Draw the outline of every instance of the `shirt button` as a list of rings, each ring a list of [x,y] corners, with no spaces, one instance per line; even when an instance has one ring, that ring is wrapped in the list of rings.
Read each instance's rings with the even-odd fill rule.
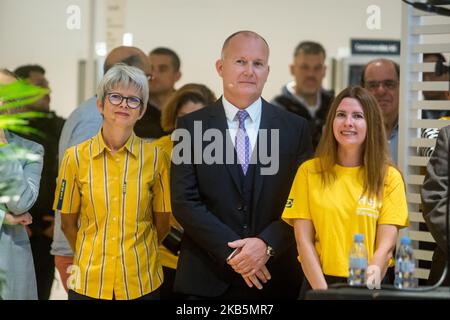
[[[115,217],[113,217],[113,221],[116,221],[118,219]]]

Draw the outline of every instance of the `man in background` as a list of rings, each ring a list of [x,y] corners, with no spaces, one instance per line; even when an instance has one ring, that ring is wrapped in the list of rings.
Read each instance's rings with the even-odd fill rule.
[[[158,47],[150,52],[148,57],[149,61],[151,77],[149,85],[150,94],[149,101],[146,112],[142,118],[135,124],[135,133],[140,137],[146,137],[150,136],[156,138],[162,137],[165,134],[161,127],[161,112],[168,100],[168,99],[175,90],[175,83],[181,78],[180,65],[180,60],[177,54],[171,49],[162,47]]]
[[[423,95],[425,100],[438,101],[445,101],[450,100],[450,93],[447,89],[447,91],[423,91]],[[422,119],[438,119],[450,116],[450,110],[422,110]],[[437,75],[436,72],[423,72],[423,81],[440,81],[449,82],[449,73],[445,71],[442,75]],[[423,55],[423,63],[439,63],[446,64],[446,60],[444,56],[440,53],[429,53]]]
[[[39,197],[29,212],[33,215],[33,222],[29,227],[30,238],[36,275],[38,294],[39,300],[48,300],[50,293],[54,277],[54,263],[53,258],[50,254],[50,248],[53,236],[54,220],[54,214],[52,207],[58,172],[58,142],[65,120],[57,115],[55,112],[50,110],[50,103],[51,99],[49,93],[38,101],[30,105],[25,106],[25,111],[35,111],[44,113],[46,117],[29,119],[29,126],[34,129],[38,130],[42,135],[35,134],[23,136],[44,146],[44,161],[40,184]],[[17,76],[33,85],[47,89],[51,89],[45,75],[45,69],[39,65],[25,65],[19,67],[14,71]]]
[[[361,75],[361,86],[365,88],[373,94],[377,100],[383,114],[384,121],[387,139],[388,140],[391,157],[394,163],[398,164],[398,127],[399,105],[399,87],[400,73],[399,65],[393,61],[388,59],[376,59],[366,64]]]
[[[334,92],[323,89],[322,84],[326,71],[325,61],[326,53],[322,45],[316,42],[306,41],[301,43],[295,48],[293,61],[290,67],[290,71],[295,80],[283,87],[281,95],[276,96],[272,102],[276,105],[280,106],[308,120],[310,126],[314,149],[320,140],[323,126],[325,122],[329,107],[334,97]]]

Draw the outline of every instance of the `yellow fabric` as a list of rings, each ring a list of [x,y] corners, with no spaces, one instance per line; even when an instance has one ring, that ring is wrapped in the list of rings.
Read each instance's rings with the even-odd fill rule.
[[[367,197],[361,197],[363,189],[363,179],[364,169],[360,167],[349,168],[335,165],[336,179],[332,185],[324,187],[321,181],[321,177],[316,168],[317,159],[313,159],[302,164],[297,173],[285,208],[282,217],[287,223],[293,225],[293,219],[302,219],[311,220],[315,229],[315,247],[319,257],[323,272],[327,275],[342,277],[348,277],[348,258],[353,241],[354,234],[360,233],[364,235],[364,243],[368,252],[368,260],[372,259],[375,248],[377,225],[382,224],[389,224],[403,227],[408,225],[408,214],[404,184],[400,174],[395,168],[390,167],[386,176],[383,200],[368,201]]]
[[[153,220],[153,212],[170,212],[169,173],[165,162],[161,157],[157,146],[143,140],[132,134],[125,146],[114,155],[105,144],[100,130],[96,136],[67,150],[61,165],[55,197],[54,208],[60,210],[62,214],[79,213],[79,230],[77,236],[72,275],[74,282],[73,290],[87,296],[100,299],[112,299],[114,291],[115,299],[134,299],[156,290],[161,284],[163,280],[162,268],[159,261],[157,236]]]
[[[166,161],[168,169],[170,169],[171,159],[171,155],[173,147],[173,143],[170,135],[166,135],[155,141],[155,143],[161,150],[162,158]],[[177,269],[178,257],[168,250],[165,246],[161,244],[159,248],[160,259],[162,266],[167,267],[173,269]],[[170,218],[170,226],[176,226],[178,229],[183,230],[179,223],[175,219],[171,213]]]

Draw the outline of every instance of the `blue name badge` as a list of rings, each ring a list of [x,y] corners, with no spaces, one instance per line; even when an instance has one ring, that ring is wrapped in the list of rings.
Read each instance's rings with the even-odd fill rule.
[[[67,180],[63,179],[61,185],[59,196],[57,207],[57,210],[61,210],[64,197],[66,186],[66,181]]]

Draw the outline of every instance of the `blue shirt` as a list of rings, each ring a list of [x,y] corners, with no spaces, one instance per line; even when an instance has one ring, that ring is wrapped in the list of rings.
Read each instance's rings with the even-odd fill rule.
[[[103,119],[96,105],[96,97],[94,96],[81,104],[78,108],[74,110],[64,124],[59,143],[59,162],[61,162],[64,156],[65,151],[70,147],[78,144],[96,135],[101,127]],[[52,255],[67,256],[73,256],[73,252],[66,238],[61,229],[61,217],[59,212],[55,210],[55,223],[53,239],[50,251]]]
[[[397,165],[398,163],[398,123],[393,129],[393,130],[389,138],[388,139],[389,148],[391,157],[393,162]]]
[[[6,190],[11,192],[11,199],[4,204],[0,204],[0,269],[3,273],[6,281],[5,285],[1,289],[0,296],[6,300],[37,300],[37,290],[35,273],[31,248],[28,235],[23,225],[7,225],[4,220],[6,212],[10,212],[17,215],[27,212],[33,205],[38,197],[39,191],[41,173],[43,165],[43,158],[44,150],[42,146],[36,143],[5,131],[5,136],[8,142],[8,144],[0,148],[0,158],[6,155],[13,157],[18,156],[18,151],[12,147],[17,146],[30,152],[33,156],[22,157],[18,159],[10,158],[6,161],[0,160],[0,183],[7,183],[9,188],[11,185],[11,179],[13,179],[13,190]],[[16,198],[12,195],[21,195]]]

